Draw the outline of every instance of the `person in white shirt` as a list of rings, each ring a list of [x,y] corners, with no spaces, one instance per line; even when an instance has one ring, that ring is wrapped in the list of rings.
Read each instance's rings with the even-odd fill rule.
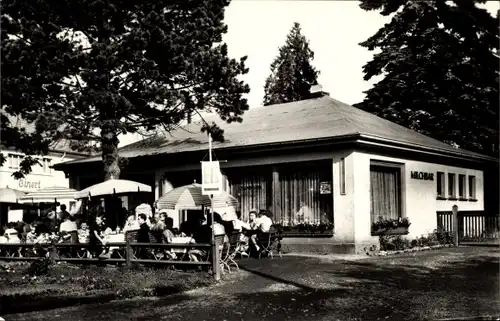
[[[308,223],[313,221],[314,217],[313,212],[310,207],[305,204],[305,202],[301,201],[300,203],[300,207],[301,206],[296,214],[297,219],[299,222],[300,223]]]
[[[61,216],[62,222],[59,228],[59,232],[68,232],[77,231],[78,229],[76,222],[72,220],[72,219],[71,215],[67,212],[61,212],[62,218]]]
[[[257,222],[257,226],[259,231],[265,233],[269,233],[271,227],[273,223],[271,218],[266,215],[266,211],[260,211],[259,214]]]
[[[273,223],[270,217],[267,216],[265,210],[261,210],[259,213],[257,218],[255,222],[255,228],[258,232],[259,233],[269,233],[271,227]],[[252,244],[258,252],[260,251],[260,247],[257,240],[257,234],[253,234],[250,238]]]

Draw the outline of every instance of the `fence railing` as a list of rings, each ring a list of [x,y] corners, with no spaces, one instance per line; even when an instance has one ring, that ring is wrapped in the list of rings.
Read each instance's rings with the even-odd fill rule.
[[[55,261],[64,261],[74,263],[97,264],[114,264],[119,263],[131,266],[135,263],[156,265],[203,266],[211,267],[216,279],[220,276],[220,254],[218,250],[215,250],[219,244],[217,238],[215,244],[188,243],[186,244],[142,243],[130,242],[106,243],[106,247],[113,250],[115,257],[109,258],[92,257],[89,252],[96,249],[98,254],[103,248],[102,246],[85,243],[56,243],[58,242],[40,244],[32,243],[4,244],[0,244],[0,261],[31,261],[43,258],[49,258]],[[198,255],[200,259],[196,261],[191,260],[191,250],[198,250]],[[176,258],[174,258],[168,253],[176,253]]]
[[[486,242],[500,239],[500,215],[492,216],[484,213],[468,212],[458,212],[457,216],[458,218],[458,239],[462,242],[468,241],[481,242]],[[453,216],[452,212],[437,212],[437,226],[443,230],[451,233],[454,229],[453,222]]]

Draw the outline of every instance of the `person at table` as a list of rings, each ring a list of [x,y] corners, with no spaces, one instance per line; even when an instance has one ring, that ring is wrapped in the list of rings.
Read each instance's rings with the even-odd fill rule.
[[[139,213],[141,214],[138,214],[138,220],[139,228],[137,236],[137,242],[140,243],[149,243],[150,241],[149,234],[150,232],[150,228],[147,222],[147,215],[143,213]]]
[[[59,228],[59,232],[63,242],[72,242],[72,241],[76,242],[78,240],[72,240],[71,237],[71,233],[77,231],[77,228],[78,229],[76,224],[73,220],[70,214],[66,211],[61,211],[61,219],[62,221]],[[65,205],[61,205],[61,209],[63,206]]]
[[[100,242],[102,245],[106,245],[105,237],[112,232],[111,228],[106,226],[105,217],[101,214],[97,214],[96,218],[91,227],[90,239],[90,243],[96,247]],[[99,256],[105,258],[111,256],[107,248],[104,248]]]
[[[174,234],[172,231],[174,222],[173,218],[169,217],[165,217],[165,228],[162,232],[162,243],[166,243],[169,244],[173,243]],[[172,250],[168,249],[166,251],[165,249],[165,254],[169,257],[173,259],[177,258],[176,254]]]
[[[270,229],[273,223],[271,218],[266,215],[268,211],[262,210],[261,210],[258,215],[255,226],[256,226],[255,231],[256,229],[257,233],[250,236],[250,242],[252,247],[258,252],[260,252],[261,248],[261,246],[258,241],[257,236],[257,234],[268,233],[270,232]]]
[[[212,240],[212,221],[210,213],[207,217],[207,224],[203,225],[200,229],[197,234],[194,235],[194,239],[196,243],[210,244]],[[215,237],[219,236],[224,235],[223,243],[228,242],[228,238],[224,226],[219,222],[222,222],[221,216],[217,213],[214,213],[214,225],[213,223],[214,235]],[[193,249],[188,252],[190,259],[194,261],[198,261],[198,258],[195,256],[202,257],[206,256],[208,252],[204,250],[197,249]],[[223,245],[224,244],[219,244],[219,250]]]
[[[249,213],[249,219],[248,224],[251,230],[256,230],[257,228],[257,210],[255,209],[251,209]]]
[[[198,233],[203,224],[202,223],[204,220],[204,215],[200,212],[196,212],[192,213],[189,213],[189,214],[186,221],[182,222],[180,226],[180,230],[181,236],[191,236],[191,237]]]
[[[139,229],[139,225],[134,215],[129,215],[124,225],[123,232],[124,233],[131,231],[137,230]]]

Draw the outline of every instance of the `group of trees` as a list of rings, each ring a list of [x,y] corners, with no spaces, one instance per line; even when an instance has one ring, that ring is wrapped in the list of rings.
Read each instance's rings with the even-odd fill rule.
[[[223,21],[228,0],[195,0],[175,2],[162,0],[133,2],[101,1],[10,0],[1,2],[2,105],[1,124],[2,144],[7,147],[15,147],[29,155],[46,154],[50,143],[62,139],[72,140],[75,149],[90,150],[97,146],[102,154],[106,178],[119,176],[118,135],[162,127],[169,132],[191,114],[209,110],[217,112],[223,120],[241,122],[248,105],[244,96],[250,88],[237,77],[248,72],[244,57],[238,61],[228,58],[226,45],[222,43],[222,35],[228,30]],[[360,6],[364,10],[379,10],[383,16],[393,15],[391,21],[360,45],[370,50],[380,49],[363,68],[365,81],[382,74],[384,78],[366,92],[366,98],[355,106],[448,143],[498,157],[498,68],[499,20],[477,5],[485,1],[469,0],[444,1],[362,0]],[[319,72],[311,65],[314,54],[296,22],[271,66],[271,73],[265,84],[264,106],[308,98],[311,86],[316,85]],[[36,130],[29,132],[13,126],[6,115],[19,117],[36,124]],[[213,123],[204,125],[202,130],[211,132],[215,139],[223,140],[223,132]],[[28,156],[21,166],[21,174],[29,172],[34,160]]]

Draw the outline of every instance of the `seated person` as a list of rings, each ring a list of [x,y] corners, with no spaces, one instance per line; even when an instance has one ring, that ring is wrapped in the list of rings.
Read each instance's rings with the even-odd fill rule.
[[[138,219],[137,221],[139,225],[139,229],[137,237],[137,242],[140,243],[149,243],[150,241],[149,235],[150,229],[148,223],[146,214],[142,213],[138,214]]]
[[[205,219],[203,214],[198,211],[193,211],[188,214],[187,220],[181,223],[180,228],[181,236],[189,236],[193,237],[194,235],[198,233]]]
[[[166,217],[165,220],[165,228],[162,233],[162,242],[167,244],[172,243],[174,235],[172,231],[174,220],[170,217]],[[170,250],[165,250],[165,254],[169,257],[173,259],[177,259],[175,252],[174,252]]]
[[[7,239],[7,243],[12,244],[16,244],[21,243],[21,241],[19,237],[19,233],[16,229],[12,227],[12,223],[10,226],[10,227],[5,230],[4,235]]]
[[[30,243],[31,244],[35,243],[37,237],[36,230],[36,226],[35,222],[33,222],[30,224],[30,228],[26,235],[26,243]]]
[[[85,243],[85,244],[90,242],[90,232],[88,226],[89,225],[85,222],[82,222],[79,229],[78,230],[78,237],[79,243]]]
[[[125,233],[129,231],[139,230],[139,225],[134,215],[129,215],[124,225],[123,231],[121,232]]]
[[[211,215],[207,215],[207,224],[203,225],[198,232],[194,237],[196,243],[210,244],[212,240],[212,224]],[[224,235],[224,243],[229,242],[224,226],[220,223],[222,220],[218,213],[214,213],[214,222],[213,226],[214,232],[214,236]],[[198,261],[198,258],[196,256],[202,257],[207,255],[207,251],[198,249],[193,249],[189,251],[190,259],[194,261]],[[224,244],[219,244],[219,251],[223,246]]]
[[[263,210],[262,209],[259,213],[257,218],[255,222],[255,228],[258,233],[258,234],[269,233],[272,225],[273,223],[270,217],[267,216],[267,211]],[[260,252],[261,248],[261,246],[258,242],[257,238],[257,234],[253,234],[250,238],[251,244],[256,250],[258,252]]]

